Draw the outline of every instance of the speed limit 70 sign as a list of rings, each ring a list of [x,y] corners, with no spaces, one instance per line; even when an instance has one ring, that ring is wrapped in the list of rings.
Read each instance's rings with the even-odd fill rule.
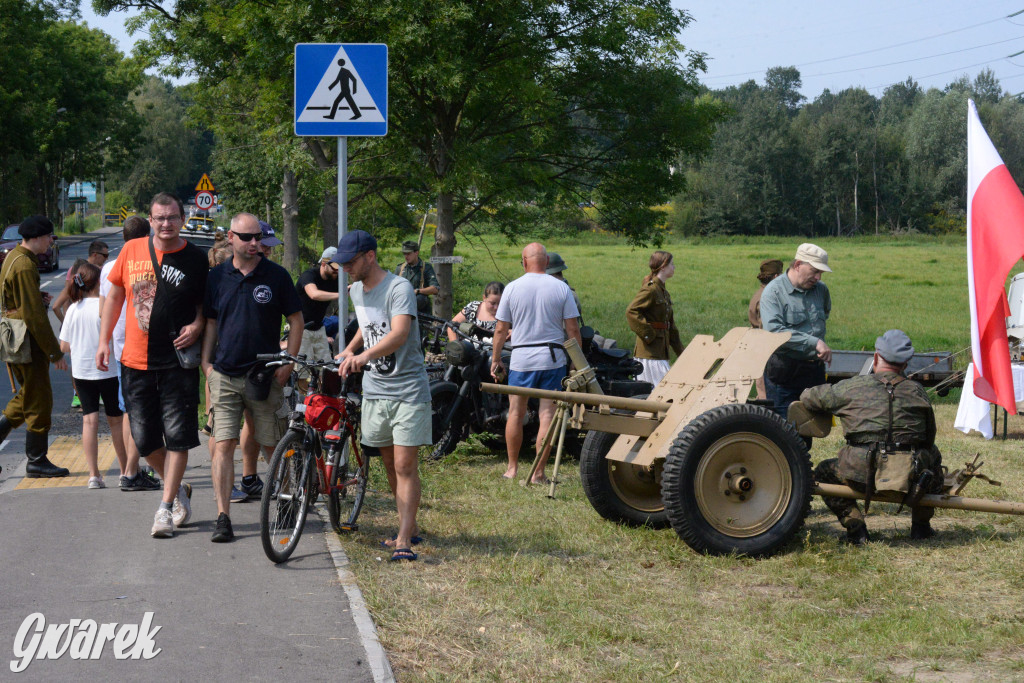
[[[201,191],[196,194],[195,203],[198,209],[205,210],[209,210],[214,204],[214,198],[213,194],[207,191]]]

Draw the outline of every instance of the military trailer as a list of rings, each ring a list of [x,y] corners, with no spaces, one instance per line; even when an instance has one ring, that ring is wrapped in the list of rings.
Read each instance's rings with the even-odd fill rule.
[[[484,391],[553,399],[559,407],[543,443],[559,445],[550,493],[553,497],[565,428],[588,429],[580,460],[580,474],[585,493],[596,511],[606,519],[631,526],[670,527],[696,552],[764,557],[780,551],[801,529],[814,494],[863,500],[864,494],[846,486],[815,484],[806,438],[827,436],[832,420],[812,415],[797,415],[797,425],[780,417],[767,406],[748,402],[752,387],[773,352],[789,339],[789,334],[737,327],[717,341],[707,335],[696,335],[654,391],[647,397],[625,398],[602,395],[574,340],[565,343],[574,367],[564,392],[484,384]],[[1023,503],[964,498],[959,495],[973,477],[989,480],[978,472],[978,459],[954,471],[947,471],[942,493],[921,496],[918,505],[1024,515]],[[873,500],[901,503],[900,494],[877,492]]]

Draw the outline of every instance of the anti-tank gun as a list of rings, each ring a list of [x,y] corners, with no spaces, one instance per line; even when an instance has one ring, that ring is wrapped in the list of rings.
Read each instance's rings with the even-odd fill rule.
[[[808,513],[812,494],[862,499],[865,495],[848,487],[814,483],[805,436],[827,435],[821,416],[801,423],[801,430],[766,407],[746,402],[755,379],[761,376],[769,356],[789,338],[789,334],[737,327],[717,341],[706,335],[697,335],[646,400],[602,395],[596,391],[584,365],[569,351],[574,367],[569,391],[548,391],[484,384],[484,391],[553,399],[558,403],[559,416],[544,441],[555,445],[563,428],[588,429],[580,460],[581,481],[588,499],[599,514],[612,521],[635,526],[672,527],[685,542],[699,552],[767,557],[784,547],[800,530]],[[1024,515],[1024,504],[959,497],[968,480],[979,477],[977,460],[946,476],[943,493],[921,495],[918,505]],[[874,500],[902,503],[901,495],[877,493]]]

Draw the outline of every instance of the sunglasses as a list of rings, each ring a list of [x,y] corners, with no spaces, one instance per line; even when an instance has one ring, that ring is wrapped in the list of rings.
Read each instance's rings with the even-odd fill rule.
[[[230,230],[231,233],[238,237],[241,241],[245,242],[256,241],[261,241],[263,237],[262,232],[250,233],[240,233],[234,230]]]

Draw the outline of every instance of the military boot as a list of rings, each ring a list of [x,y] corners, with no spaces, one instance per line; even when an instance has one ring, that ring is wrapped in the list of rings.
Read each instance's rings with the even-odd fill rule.
[[[14,426],[9,419],[4,413],[0,413],[0,442],[2,442],[8,437]]]
[[[870,540],[866,525],[862,520],[853,520],[847,529],[846,542],[855,546],[865,546]]]
[[[915,521],[911,524],[910,536],[912,540],[924,540],[933,537],[936,533],[928,521],[919,522]]]
[[[26,478],[44,478],[65,477],[69,475],[69,470],[55,465],[47,459],[48,445],[48,433],[26,432],[26,442],[25,447],[27,460],[26,473]]]

